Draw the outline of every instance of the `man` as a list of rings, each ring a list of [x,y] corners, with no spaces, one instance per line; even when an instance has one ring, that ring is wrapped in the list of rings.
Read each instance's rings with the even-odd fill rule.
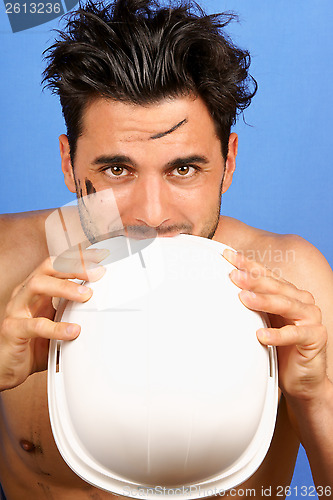
[[[59,94],[67,126],[67,136],[60,136],[60,149],[66,186],[78,196],[81,222],[86,236],[92,243],[110,231],[107,193],[112,192],[125,231],[145,234],[151,230],[164,237],[187,233],[218,240],[236,249],[238,253],[226,252],[225,256],[236,268],[230,277],[240,288],[240,300],[250,309],[267,311],[273,328],[256,332],[261,343],[278,345],[281,397],[275,434],[267,456],[257,472],[239,488],[254,488],[258,497],[270,486],[272,498],[283,496],[290,481],[300,439],[306,449],[319,496],[330,496],[333,475],[332,436],[333,394],[331,381],[333,376],[332,347],[333,322],[330,307],[333,296],[332,272],[324,258],[313,246],[296,236],[280,236],[250,227],[234,219],[219,216],[221,195],[231,186],[237,152],[237,136],[229,131],[238,112],[248,105],[253,94],[248,74],[249,56],[225,39],[219,29],[227,20],[194,15],[189,8],[156,9],[146,0],[120,0],[111,8],[89,4],[70,20],[66,31],[48,53],[49,63],[45,73],[46,82]],[[73,340],[79,334],[80,326],[54,322],[53,296],[84,302],[89,300],[92,291],[65,278],[100,279],[104,268],[95,265],[106,255],[97,251],[86,253],[87,271],[72,266],[72,273],[56,267],[48,256],[45,229],[48,211],[21,216],[3,217],[1,221],[3,276],[1,292],[0,370],[1,408],[1,446],[0,477],[7,500],[55,498],[64,499],[113,498],[112,494],[94,488],[77,477],[62,460],[53,441],[49,423],[46,396],[46,363],[49,338]],[[270,259],[278,250],[283,257],[279,263]],[[255,257],[265,255],[264,262],[257,263]]]

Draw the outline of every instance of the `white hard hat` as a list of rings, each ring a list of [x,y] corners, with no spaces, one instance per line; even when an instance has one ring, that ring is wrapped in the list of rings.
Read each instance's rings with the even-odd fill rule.
[[[119,236],[93,245],[98,248],[108,248],[111,254],[103,263],[107,270],[102,279],[89,285],[93,290],[93,297],[86,303],[68,303],[57,319],[81,324],[81,334],[73,341],[51,341],[49,355],[48,390],[50,420],[55,440],[64,459],[74,472],[91,484],[119,495],[136,498],[153,498],[162,494],[170,494],[175,498],[200,498],[233,488],[253,474],[265,457],[274,431],[278,398],[276,348],[262,346],[256,338],[256,329],[267,325],[265,316],[245,308],[238,296],[239,290],[227,276],[234,267],[221,256],[226,245],[204,238],[187,235],[180,236],[136,241]]]

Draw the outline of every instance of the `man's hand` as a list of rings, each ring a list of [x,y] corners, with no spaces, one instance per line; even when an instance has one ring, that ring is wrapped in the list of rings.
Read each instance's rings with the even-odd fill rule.
[[[106,257],[108,251],[93,249],[81,251],[81,247],[79,252],[73,252],[56,259],[51,257],[45,260],[25,281],[15,288],[7,305],[4,319],[0,327],[0,390],[12,388],[24,382],[30,374],[47,369],[47,360],[49,339],[72,340],[80,334],[80,325],[53,321],[55,312],[52,302],[52,298],[56,297],[78,302],[86,302],[92,296],[92,290],[88,287],[68,280],[73,279],[96,281],[104,275],[105,268],[96,264]]]
[[[237,268],[230,273],[231,280],[242,290],[239,296],[244,305],[250,309],[268,313],[271,324],[271,328],[257,330],[257,337],[263,345],[277,345],[279,370],[279,385],[286,397],[309,401],[316,398],[324,390],[327,383],[326,366],[326,354],[327,334],[326,329],[322,323],[321,312],[310,292],[298,289],[297,287],[281,278],[262,265],[248,259],[244,255],[228,250],[224,251],[223,256]]]

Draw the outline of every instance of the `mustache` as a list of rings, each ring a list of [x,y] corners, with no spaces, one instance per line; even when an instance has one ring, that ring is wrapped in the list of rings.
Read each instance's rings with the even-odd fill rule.
[[[129,225],[124,227],[124,234],[129,237],[137,237],[152,238],[164,235],[173,234],[173,235],[182,233],[183,234],[192,234],[192,225],[187,223],[182,223],[180,224],[163,225],[156,227],[152,227],[140,225]]]
[[[128,225],[116,228],[115,226],[109,228],[109,231],[105,233],[97,235],[90,235],[89,239],[91,244],[94,243],[119,236],[124,236],[130,238],[139,240],[142,239],[153,239],[160,236],[183,234],[192,234],[193,225],[186,223],[181,224],[163,225],[156,227],[151,227],[144,225]]]

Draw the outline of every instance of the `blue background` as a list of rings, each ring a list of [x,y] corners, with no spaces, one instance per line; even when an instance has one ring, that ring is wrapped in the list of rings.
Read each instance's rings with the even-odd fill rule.
[[[252,73],[259,83],[259,90],[250,107],[245,113],[246,125],[241,118],[234,130],[239,134],[239,155],[233,185],[223,198],[222,211],[251,225],[274,232],[299,234],[318,247],[332,265],[333,261],[333,239],[330,231],[333,226],[333,174],[331,166],[333,82],[333,44],[332,40],[333,4],[332,0],[303,1],[297,0],[205,0],[200,3],[209,12],[232,10],[239,14],[241,22],[232,24],[228,30],[235,43],[250,50],[252,57]],[[57,138],[65,129],[57,98],[41,91],[40,82],[43,66],[41,54],[52,42],[53,35],[50,29],[58,27],[58,20],[21,32],[13,34],[3,5],[0,1],[0,29],[1,107],[0,138],[1,156],[0,213],[26,211],[59,206],[73,199],[65,187],[60,168]],[[312,484],[311,474],[303,449],[299,455],[292,486],[303,486]],[[296,498],[295,492],[288,498]]]

